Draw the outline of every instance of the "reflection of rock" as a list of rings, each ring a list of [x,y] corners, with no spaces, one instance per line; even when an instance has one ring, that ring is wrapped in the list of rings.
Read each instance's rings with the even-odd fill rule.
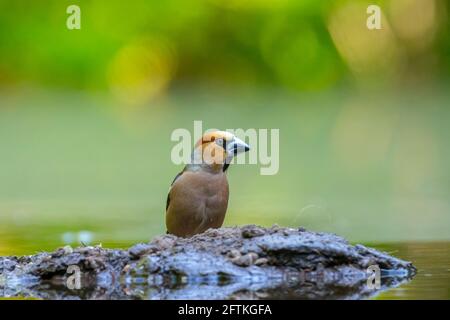
[[[210,229],[203,234],[186,239],[168,235],[156,237],[150,244],[138,244],[127,250],[113,250],[96,247],[83,247],[72,250],[60,249],[52,253],[42,253],[34,256],[0,258],[0,296],[32,296],[45,298],[88,299],[133,299],[137,298],[172,299],[281,298],[364,298],[408,280],[416,272],[412,264],[360,245],[351,246],[342,238],[331,234],[310,232],[303,229],[282,228],[278,227],[266,228],[254,226],[246,226],[239,228]],[[80,267],[82,288],[78,290],[70,290],[66,287],[67,269],[72,264]],[[366,268],[375,264],[382,270],[382,285],[380,289],[368,289]]]

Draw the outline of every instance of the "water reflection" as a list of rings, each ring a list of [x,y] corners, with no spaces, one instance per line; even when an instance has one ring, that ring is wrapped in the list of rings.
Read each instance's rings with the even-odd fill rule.
[[[248,279],[230,281],[229,279],[222,283],[212,283],[203,279],[189,284],[180,282],[175,279],[169,284],[162,282],[154,282],[146,278],[137,278],[131,282],[126,282],[125,287],[109,288],[97,283],[79,295],[62,285],[56,285],[52,282],[28,292],[26,296],[48,299],[60,298],[105,299],[113,298],[118,299],[224,299],[382,299],[450,299],[450,242],[416,242],[411,243],[369,244],[368,245],[402,259],[413,262],[417,269],[417,274],[412,278],[404,278],[395,276],[383,277],[381,282],[382,286],[380,290],[369,289],[365,283],[355,283],[354,287],[342,287],[330,283],[318,286],[314,281],[298,282],[287,281],[255,282]],[[7,292],[5,296],[15,296],[14,292]],[[0,254],[5,254],[4,248],[0,247]],[[121,246],[126,247],[132,244],[122,244]],[[111,243],[112,247],[120,245]]]
[[[427,242],[425,243],[410,243],[394,244],[374,245],[375,248],[388,252],[399,258],[411,261],[417,268],[417,274],[411,282],[396,288],[384,292],[377,297],[377,299],[450,299],[450,242]]]

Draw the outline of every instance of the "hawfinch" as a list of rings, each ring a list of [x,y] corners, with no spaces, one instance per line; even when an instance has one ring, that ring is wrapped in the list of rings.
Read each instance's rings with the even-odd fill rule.
[[[234,156],[238,154],[249,150],[249,146],[229,132],[221,131],[207,133],[197,142],[191,155],[191,162],[175,178],[170,188],[166,205],[166,221],[167,233],[182,237],[189,237],[205,231],[210,228],[218,228],[222,226],[227,208],[229,195],[229,189],[226,172]]]

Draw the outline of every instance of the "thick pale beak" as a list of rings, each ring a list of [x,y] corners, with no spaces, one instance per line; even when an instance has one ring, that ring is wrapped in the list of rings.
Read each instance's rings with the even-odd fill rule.
[[[235,136],[231,143],[229,143],[227,152],[228,151],[231,155],[232,154],[236,155],[240,153],[249,151],[250,149],[249,145],[240,139],[236,137]]]

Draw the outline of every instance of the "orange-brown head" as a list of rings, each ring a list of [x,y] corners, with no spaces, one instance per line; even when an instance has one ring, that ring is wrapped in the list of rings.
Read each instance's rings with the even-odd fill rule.
[[[243,152],[247,152],[250,148],[246,143],[229,132],[223,131],[212,131],[204,134],[195,145],[192,157],[193,165],[199,165],[207,168],[213,171],[226,171],[234,156]]]

